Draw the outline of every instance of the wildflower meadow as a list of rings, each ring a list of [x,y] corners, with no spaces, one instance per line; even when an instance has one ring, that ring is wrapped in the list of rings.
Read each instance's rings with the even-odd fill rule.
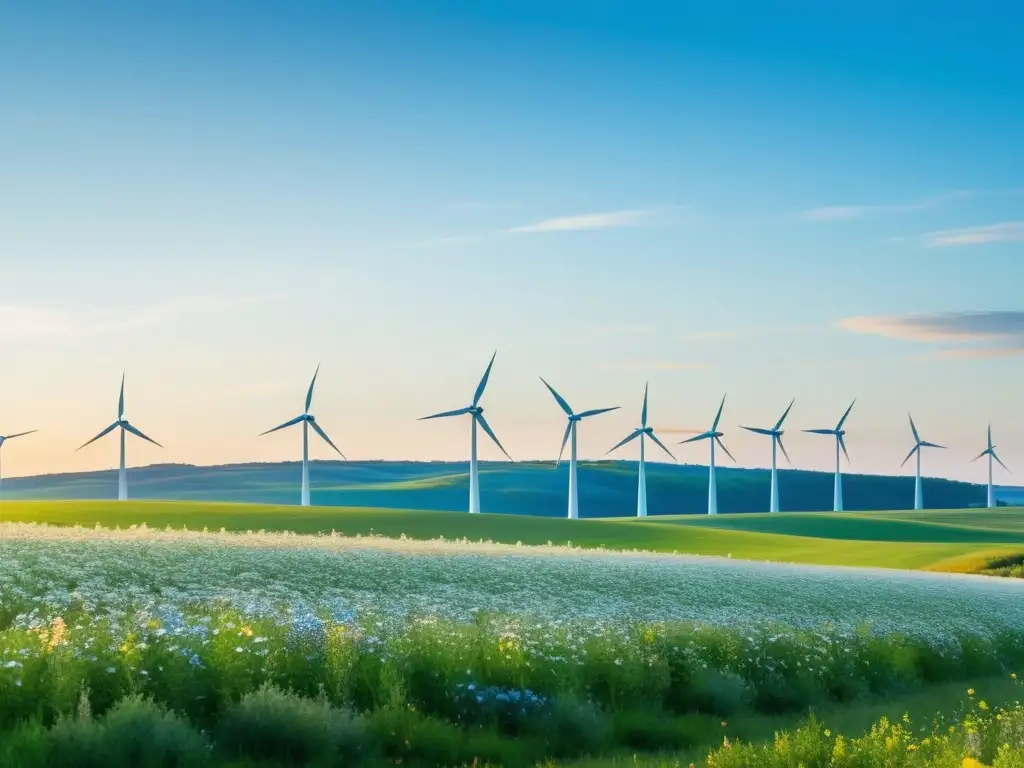
[[[169,531],[92,529],[0,524],[0,727],[7,735],[3,765],[330,765],[401,761],[408,764],[459,765],[476,761],[515,766],[630,750],[685,750],[705,743],[704,719],[750,714],[799,716],[810,708],[899,695],[937,683],[1012,675],[1024,666],[1024,584],[1015,580],[783,566],[632,553],[584,552],[564,547],[520,547],[479,542]],[[710,765],[761,765],[716,752]]]

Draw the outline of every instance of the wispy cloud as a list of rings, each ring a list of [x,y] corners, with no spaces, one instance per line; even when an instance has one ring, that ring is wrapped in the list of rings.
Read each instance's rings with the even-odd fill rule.
[[[16,305],[0,305],[0,339],[73,339],[119,332],[152,326],[176,316],[196,314],[220,313],[259,301],[254,297],[223,297],[193,296],[172,299],[143,306],[118,308],[86,309],[75,310],[62,308]]]
[[[958,190],[940,194],[914,202],[899,204],[867,205],[863,204],[851,205],[835,205],[812,208],[800,212],[799,216],[805,220],[821,222],[830,221],[845,221],[864,218],[872,215],[896,213],[928,209],[957,200],[970,198],[976,196],[976,192],[968,190]]]
[[[891,338],[925,343],[958,345],[938,351],[936,355],[943,358],[971,359],[1013,356],[1024,353],[1024,311],[1006,310],[1002,311],[978,311],[880,316],[866,316],[845,318],[838,323],[840,327],[851,332],[873,334]]]
[[[524,234],[596,230],[638,226],[650,220],[660,212],[658,209],[632,209],[608,212],[580,214],[546,219],[532,224],[514,227],[504,230],[505,234]]]
[[[1024,242],[1024,221],[1012,221],[980,226],[935,231],[923,234],[921,238],[926,247],[933,248],[953,247],[1005,242]]]

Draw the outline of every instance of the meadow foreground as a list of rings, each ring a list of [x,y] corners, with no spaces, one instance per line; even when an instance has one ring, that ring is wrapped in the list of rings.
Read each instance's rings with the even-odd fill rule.
[[[764,728],[794,726],[810,709],[838,712],[920,694],[939,709],[959,703],[928,694],[984,681],[1005,681],[1024,665],[1024,583],[1017,580],[894,571],[789,566],[647,553],[584,551],[562,547],[365,537],[211,533],[148,529],[109,529],[0,524],[0,722],[27,765],[59,764],[67,744],[93,743],[97,764],[114,765],[126,741],[222,761],[267,760],[271,764],[314,765],[390,761],[429,765],[480,762],[519,765],[637,751],[672,751],[699,759],[729,737],[767,738]],[[137,729],[161,730],[162,738],[139,737]],[[30,762],[33,748],[49,762]]]

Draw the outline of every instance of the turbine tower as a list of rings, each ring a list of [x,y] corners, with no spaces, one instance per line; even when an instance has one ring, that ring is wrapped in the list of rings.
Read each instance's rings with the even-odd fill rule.
[[[844,439],[845,431],[843,426],[855,403],[855,399],[848,408],[834,429],[811,429],[802,431],[809,433],[823,435],[833,435],[836,439],[836,465],[834,491],[834,511],[838,512],[843,510],[842,477],[840,459],[840,449],[850,464],[850,458],[845,445]]]
[[[992,508],[996,507],[993,483],[993,460],[999,463],[1009,473],[1008,469],[995,452],[995,447],[992,442],[992,436],[991,425],[989,425],[987,435],[987,448],[971,461],[976,461],[984,456],[988,456],[988,473],[987,496],[987,507]],[[0,437],[0,446],[3,441]]]
[[[715,473],[715,449],[716,443],[735,463],[735,459],[721,440],[723,433],[718,431],[718,427],[725,401],[724,395],[711,429],[699,435],[680,442],[679,445],[708,439],[710,442],[708,509],[708,515],[718,514],[717,495],[717,489]]]
[[[130,433],[159,447],[164,447],[147,436],[124,419],[124,388],[125,378],[123,373],[118,406],[118,415],[117,420],[89,441],[78,448],[80,450],[110,433],[116,429],[120,429],[120,463],[118,479],[118,501],[127,500],[126,453],[126,434]]]
[[[590,410],[579,413],[575,413],[566,401],[541,376],[541,380],[551,393],[558,404],[567,416],[568,420],[556,466],[560,463],[565,447],[571,436],[571,446],[569,476],[568,515],[569,520],[579,518],[578,509],[577,452],[577,425],[582,419],[616,410],[618,406],[614,407]]]
[[[311,428],[332,448],[345,460],[345,457],[316,421],[314,416],[309,412],[312,401],[314,388],[320,367],[319,363],[307,391],[304,413],[278,426],[259,435],[263,436],[289,427],[301,423],[303,427],[303,451],[301,477],[301,506],[310,506],[309,459],[309,428]]]
[[[23,432],[0,437],[0,458],[2,458],[2,448],[6,441],[31,434],[38,430],[30,430],[32,431]],[[0,491],[2,491],[2,464],[0,464]],[[0,498],[2,498],[1,494]]]
[[[946,448],[944,446],[921,440],[918,432],[911,416],[908,414],[910,424],[915,442],[915,446],[911,450],[900,466],[904,466],[909,459],[916,454],[915,499],[915,504],[914,509],[919,510],[923,509],[923,501],[921,471],[921,449],[925,447]]]
[[[776,448],[781,449],[789,465],[793,465],[782,441],[782,436],[785,432],[781,428],[795,401],[795,397],[774,427],[769,429],[752,427],[742,427],[747,430],[759,434],[770,436],[772,440],[770,499],[770,513],[779,512],[779,500],[777,470],[777,461]]]
[[[647,500],[645,470],[645,446],[644,441],[645,437],[650,438],[670,456],[675,460],[674,456],[669,450],[657,437],[651,427],[647,426],[648,404],[648,387],[645,383],[645,391],[641,416],[641,426],[634,431],[608,451],[606,455],[627,444],[636,438],[640,438],[640,454],[638,480],[637,517],[647,517]]]
[[[471,415],[471,444],[470,469],[469,513],[474,514],[480,513],[479,477],[477,453],[477,424],[481,427],[510,461],[513,461],[496,436],[483,415],[484,409],[478,404],[484,392],[496,355],[495,351],[476,389],[471,405],[455,410],[440,413],[418,419],[425,420],[466,415]]]

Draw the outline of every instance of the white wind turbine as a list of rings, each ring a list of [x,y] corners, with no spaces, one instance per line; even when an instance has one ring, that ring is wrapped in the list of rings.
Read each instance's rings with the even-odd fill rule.
[[[470,495],[469,502],[469,513],[474,514],[480,513],[479,477],[477,453],[477,424],[481,427],[510,461],[513,461],[496,436],[483,415],[484,410],[479,404],[487,383],[496,355],[495,351],[476,389],[471,405],[456,410],[439,413],[424,417],[418,420],[425,420],[466,415],[471,415]]]
[[[987,507],[992,508],[996,507],[993,484],[993,460],[999,463],[1009,473],[1008,469],[995,452],[995,447],[992,442],[992,436],[991,425],[989,425],[987,436],[987,449],[971,460],[976,461],[984,456],[988,456],[988,473],[987,496]],[[2,444],[2,438],[0,438],[0,444]]]
[[[840,459],[840,449],[850,464],[850,458],[845,445],[844,439],[845,431],[843,426],[856,401],[854,400],[848,408],[834,429],[816,429],[802,430],[808,433],[824,435],[833,435],[836,439],[836,465],[834,491],[834,511],[838,512],[843,510],[842,477]]]
[[[2,458],[2,448],[6,441],[31,434],[37,431],[37,430],[28,431],[4,436],[0,436],[0,458]],[[2,490],[2,465],[0,465],[0,490]]]
[[[310,427],[332,448],[344,459],[345,457],[316,421],[314,416],[309,413],[312,402],[314,387],[320,368],[319,364],[310,383],[305,402],[305,408],[302,414],[272,429],[260,434],[259,436],[266,435],[300,423],[303,425],[303,450],[301,480],[301,506],[310,506],[309,459],[309,431]]]
[[[649,437],[671,457],[675,460],[674,456],[669,450],[657,437],[651,427],[647,426],[648,404],[648,388],[646,384],[641,417],[641,425],[606,453],[609,454],[637,438],[640,438],[640,454],[638,478],[638,488],[637,517],[647,517],[647,501],[645,467],[645,446],[644,441],[645,437]]]
[[[944,446],[921,440],[912,418],[908,415],[913,435],[915,441],[915,445],[900,466],[904,466],[909,459],[916,454],[915,499],[915,504],[914,509],[919,510],[923,509],[923,499],[921,473],[921,449],[925,447],[946,448]]]
[[[78,448],[80,450],[116,429],[120,429],[120,463],[118,479],[118,501],[127,500],[126,451],[126,434],[130,433],[159,447],[164,447],[147,436],[124,419],[124,388],[125,378],[123,373],[119,399],[117,420],[89,441]]]
[[[785,432],[781,428],[795,401],[795,397],[774,427],[769,429],[743,426],[743,428],[754,433],[770,436],[772,440],[771,475],[770,492],[770,513],[779,512],[779,501],[777,467],[777,456],[776,447],[781,450],[789,465],[793,465],[782,441],[782,436]]]
[[[568,420],[556,466],[560,463],[565,447],[571,436],[571,444],[569,478],[568,518],[575,519],[579,518],[578,509],[577,452],[577,424],[583,419],[596,415],[616,410],[618,406],[614,407],[590,410],[579,413],[575,413],[566,401],[541,376],[541,380],[551,393],[558,404],[567,416]]]
[[[735,459],[725,446],[720,439],[724,433],[718,431],[718,427],[725,401],[724,395],[711,429],[701,434],[680,442],[679,445],[708,439],[710,442],[708,514],[718,514],[717,495],[717,489],[715,471],[715,447],[716,443],[735,463]]]

